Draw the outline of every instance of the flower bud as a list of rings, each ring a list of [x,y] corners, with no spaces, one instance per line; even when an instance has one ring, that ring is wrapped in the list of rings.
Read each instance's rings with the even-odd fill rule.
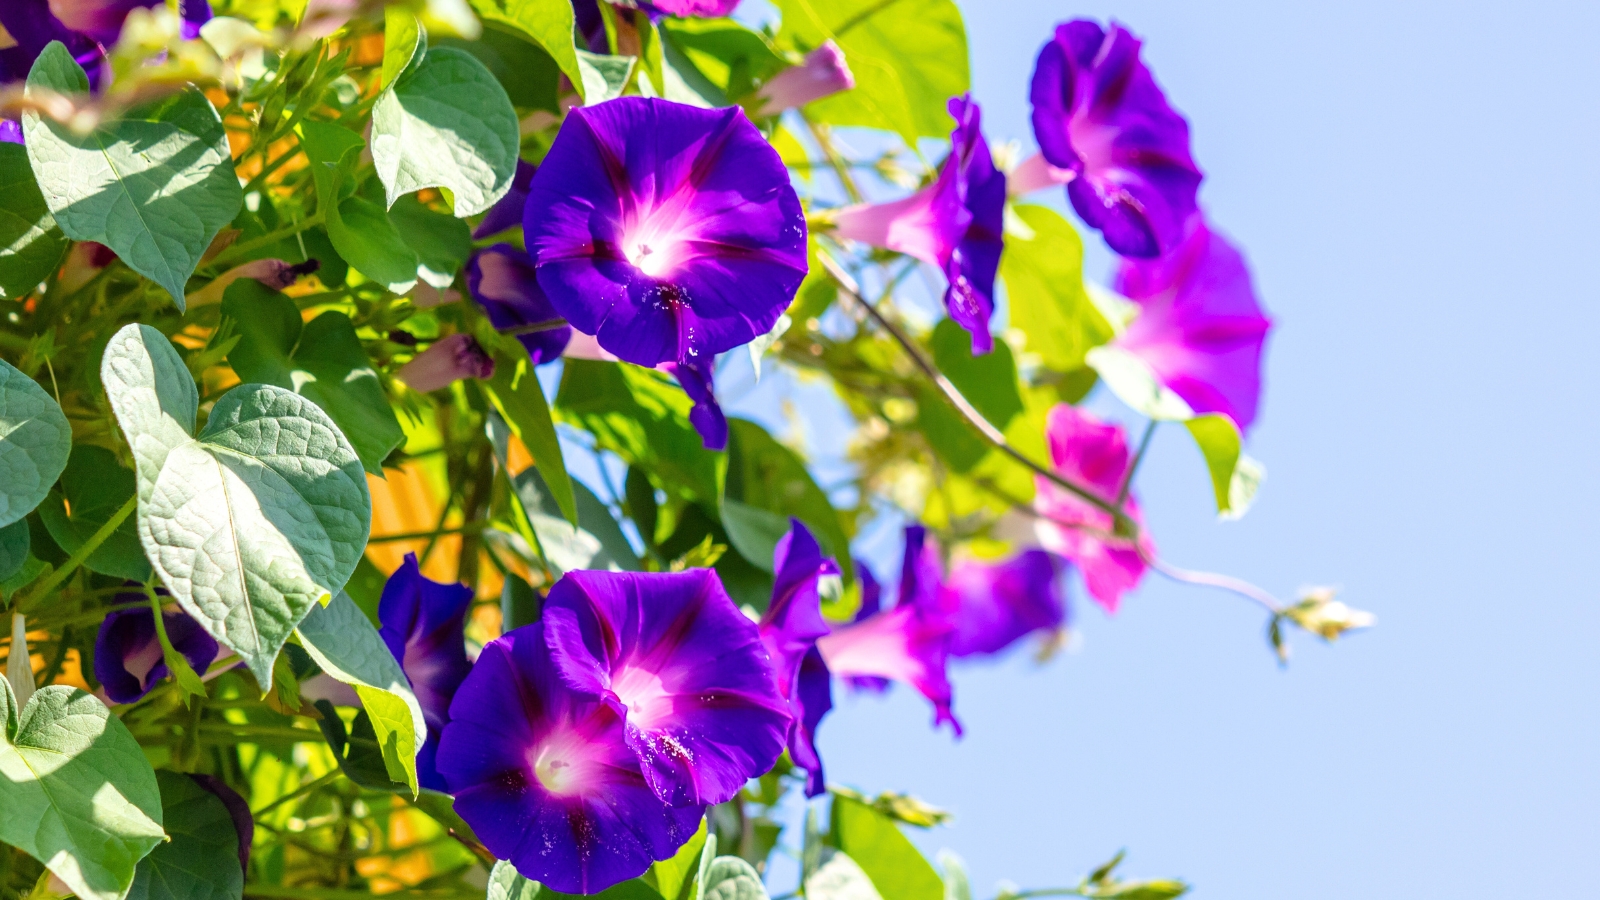
[[[830,39],[806,55],[801,65],[789,68],[777,74],[760,89],[758,96],[764,101],[758,113],[765,116],[776,115],[787,109],[801,107],[814,101],[855,87],[855,80],[843,53],[834,41]]]
[[[416,391],[425,393],[437,390],[463,378],[486,379],[494,373],[494,362],[473,337],[466,334],[457,333],[442,338],[402,367],[394,376]]]

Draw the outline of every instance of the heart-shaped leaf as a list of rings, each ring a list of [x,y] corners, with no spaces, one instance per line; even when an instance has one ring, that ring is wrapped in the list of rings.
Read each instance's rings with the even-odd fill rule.
[[[24,112],[23,126],[28,156],[49,210],[67,237],[106,244],[130,267],[164,287],[183,310],[186,284],[215,235],[236,216],[242,204],[242,194],[231,159],[227,137],[218,113],[199,90],[191,87],[165,99],[103,122],[85,136],[35,112]],[[86,96],[91,88],[83,70],[60,42],[53,42],[39,55],[27,79],[28,97],[49,93]]]
[[[133,736],[99,699],[79,689],[57,684],[41,688],[19,712],[10,684],[0,679],[0,842],[19,848],[43,863],[83,900],[122,900],[134,880],[136,864],[164,839],[161,798],[153,770]]]
[[[18,299],[33,290],[56,269],[67,249],[68,242],[53,218],[34,178],[25,146],[0,142],[0,299]]]
[[[386,189],[387,205],[392,206],[399,197],[429,187],[447,188],[453,196],[457,218],[483,213],[510,190],[520,147],[518,116],[503,87],[483,64],[466,51],[448,47],[427,48],[420,62],[413,61],[385,90],[373,108],[371,146],[376,170]]]
[[[344,586],[360,558],[370,529],[370,498],[359,458],[339,429],[315,403],[290,391],[266,385],[241,385],[216,402],[204,431],[193,436],[196,388],[171,342],[150,326],[128,325],[111,338],[102,365],[102,379],[115,414],[135,454],[138,480],[138,529],[145,551],[167,589],[216,639],[239,654],[263,686],[269,684],[272,663],[286,639],[314,604],[327,601]]]
[[[760,876],[748,862],[741,858],[733,856],[716,857],[705,873],[701,881],[700,900],[767,900],[768,896]]]
[[[6,361],[0,358],[0,528],[23,518],[41,502],[66,466],[71,449],[71,429],[59,405],[42,387]]]
[[[228,809],[219,798],[187,775],[166,771],[155,772],[159,786],[165,826],[171,840],[157,847],[139,863],[127,900],[236,900],[242,896],[244,876],[239,859],[236,827]]]
[[[59,480],[59,490],[53,490],[38,509],[39,517],[57,544],[67,553],[74,553],[134,496],[136,489],[135,474],[121,466],[112,452],[94,445],[80,445],[73,448],[68,463]],[[141,582],[149,578],[152,571],[139,539],[136,520],[128,517],[84,562],[84,566],[95,572]]]
[[[314,606],[299,625],[299,635],[306,651],[326,674],[354,687],[370,719],[390,778],[408,785],[414,795],[418,789],[415,759],[427,730],[422,711],[406,676],[376,629],[349,596],[340,591],[325,608]]]
[[[419,258],[386,214],[382,205],[362,196],[355,196],[351,172],[365,144],[360,135],[333,123],[309,120],[300,125],[301,145],[310,161],[319,207],[325,211],[328,238],[341,258],[365,276],[381,283],[396,293],[408,292],[418,279]]]
[[[19,520],[9,525],[0,528],[0,582],[21,572],[28,559],[31,541],[27,520]]]

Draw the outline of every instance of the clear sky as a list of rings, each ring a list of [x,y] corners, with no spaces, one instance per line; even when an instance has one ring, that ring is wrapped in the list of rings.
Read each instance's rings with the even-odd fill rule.
[[[1178,565],[1230,571],[1286,596],[1303,584],[1340,584],[1349,603],[1378,613],[1379,627],[1329,648],[1300,633],[1292,666],[1280,672],[1263,641],[1263,616],[1233,596],[1149,580],[1114,619],[1074,596],[1081,646],[1040,670],[1024,657],[955,675],[966,739],[930,733],[927,704],[903,688],[886,700],[844,697],[820,737],[831,778],[870,791],[906,789],[956,812],[956,824],[917,838],[930,851],[949,846],[966,859],[982,898],[1003,878],[1034,887],[1066,883],[1125,846],[1128,873],[1191,879],[1197,900],[1580,896],[1593,889],[1593,858],[1600,841],[1599,477],[1600,297],[1593,271],[1600,254],[1600,5],[1575,2],[1062,2],[965,1],[975,87],[991,140],[1031,140],[1026,96],[1033,57],[1055,22],[1077,16],[1116,17],[1146,39],[1145,58],[1193,127],[1195,155],[1207,174],[1201,197],[1217,224],[1245,246],[1276,328],[1268,350],[1266,404],[1249,449],[1270,468],[1259,502],[1241,523],[1216,524],[1199,456],[1181,430],[1160,433],[1139,481],[1150,526],[1163,553]],[[1103,278],[1110,258],[1096,245],[1088,271]]]

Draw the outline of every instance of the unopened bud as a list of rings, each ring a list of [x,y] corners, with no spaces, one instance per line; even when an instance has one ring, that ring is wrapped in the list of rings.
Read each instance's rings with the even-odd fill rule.
[[[462,378],[486,379],[493,375],[494,362],[473,337],[466,334],[457,333],[442,338],[402,367],[394,376],[414,390],[425,393],[440,389]]]
[[[765,116],[776,115],[787,109],[800,107],[827,96],[854,88],[855,81],[843,53],[834,41],[829,40],[806,55],[802,64],[779,72],[761,88],[757,96],[764,100],[757,114]]]

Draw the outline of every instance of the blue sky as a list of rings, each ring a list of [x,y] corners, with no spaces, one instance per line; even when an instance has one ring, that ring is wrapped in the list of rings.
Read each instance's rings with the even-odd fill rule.
[[[1128,873],[1190,879],[1197,899],[1580,896],[1600,837],[1600,652],[1598,440],[1600,300],[1594,277],[1600,203],[1600,5],[1574,3],[1062,2],[966,2],[975,87],[991,140],[1030,139],[1026,93],[1033,56],[1055,22],[1076,16],[1117,17],[1146,39],[1146,60],[1193,127],[1196,156],[1208,175],[1201,197],[1216,222],[1245,246],[1277,328],[1268,350],[1266,404],[1249,449],[1270,468],[1258,505],[1241,523],[1215,523],[1200,458],[1181,431],[1159,433],[1139,486],[1160,549],[1177,564],[1236,573],[1285,596],[1304,584],[1339,584],[1350,604],[1376,611],[1380,627],[1330,648],[1299,634],[1292,666],[1280,672],[1264,644],[1262,615],[1234,596],[1150,580],[1113,620],[1075,596],[1081,646],[1040,669],[1024,658],[957,673],[957,704],[969,731],[961,742],[930,732],[927,705],[909,692],[843,701],[821,732],[830,778],[870,791],[906,789],[956,812],[955,825],[917,837],[929,851],[948,846],[965,858],[982,897],[1002,878],[1033,887],[1067,883],[1125,846]],[[1093,246],[1088,271],[1103,277],[1110,257]]]

